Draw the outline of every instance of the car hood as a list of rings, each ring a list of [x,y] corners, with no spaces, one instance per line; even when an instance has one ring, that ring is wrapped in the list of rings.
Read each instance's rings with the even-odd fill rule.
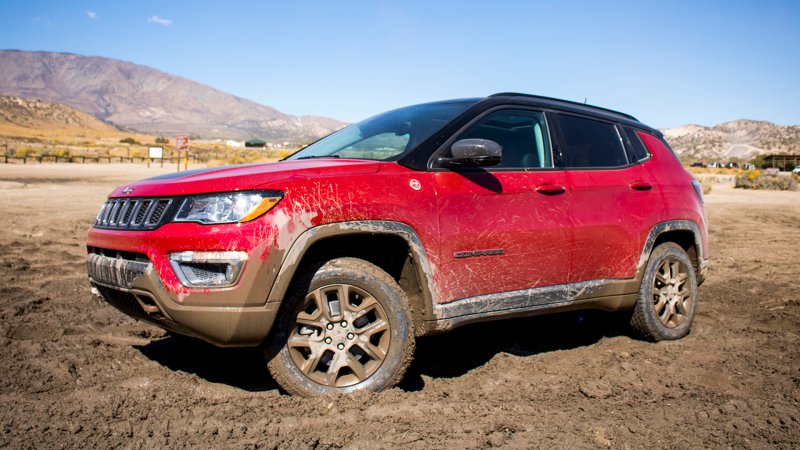
[[[109,196],[114,197],[175,196],[215,192],[222,192],[254,189],[259,186],[272,184],[283,180],[297,178],[311,178],[352,175],[378,172],[381,163],[377,161],[324,158],[318,159],[298,160],[206,168],[168,174],[146,179],[118,187]],[[280,188],[280,186],[266,186],[270,188]]]

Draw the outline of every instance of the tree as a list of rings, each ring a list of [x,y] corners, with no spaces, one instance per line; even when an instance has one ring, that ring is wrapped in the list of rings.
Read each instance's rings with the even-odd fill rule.
[[[160,136],[156,138],[155,143],[158,144],[167,144],[169,143],[169,139],[165,137],[161,136]]]
[[[130,137],[122,139],[121,138],[120,143],[121,143],[133,145],[141,145],[141,143]]]
[[[766,159],[766,155],[762,154],[761,154],[759,155],[758,155],[750,161],[756,168],[765,168],[770,167],[770,165],[767,161]]]

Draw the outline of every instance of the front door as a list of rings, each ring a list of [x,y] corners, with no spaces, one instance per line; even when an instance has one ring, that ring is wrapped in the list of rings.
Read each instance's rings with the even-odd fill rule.
[[[438,268],[435,281],[439,302],[443,303],[484,294],[514,291],[566,282],[568,275],[570,236],[568,209],[569,193],[566,188],[565,171],[553,169],[549,138],[544,114],[538,111],[521,109],[503,109],[486,114],[454,139],[489,139],[501,145],[503,154],[501,164],[481,169],[450,170],[444,169],[434,172],[440,228],[440,247],[437,260]]]

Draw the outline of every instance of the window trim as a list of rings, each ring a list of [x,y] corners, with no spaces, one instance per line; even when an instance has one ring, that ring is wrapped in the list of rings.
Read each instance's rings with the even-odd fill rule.
[[[426,166],[426,170],[430,172],[520,172],[551,171],[562,170],[556,164],[554,150],[553,128],[550,123],[548,116],[548,110],[540,108],[521,105],[506,104],[493,107],[486,110],[474,117],[456,131],[449,137],[431,155]],[[436,165],[437,158],[452,145],[460,135],[487,116],[502,110],[511,110],[532,111],[541,113],[544,120],[544,125],[547,130],[547,141],[549,148],[551,167],[497,167],[496,166],[455,168],[441,167]]]
[[[623,170],[637,165],[642,161],[631,161],[630,155],[628,155],[628,150],[623,137],[618,128],[619,122],[615,122],[592,116],[557,110],[551,110],[553,117],[552,121],[556,132],[556,136],[558,151],[558,156],[559,168],[566,171],[587,170]],[[619,166],[578,167],[566,166],[563,163],[563,157],[562,142],[564,142],[563,132],[559,115],[570,116],[602,123],[612,126],[616,133],[623,150],[627,164]]]

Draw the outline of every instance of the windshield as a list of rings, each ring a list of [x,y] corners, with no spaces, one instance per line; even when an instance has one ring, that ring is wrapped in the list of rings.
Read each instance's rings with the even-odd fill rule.
[[[287,158],[289,160],[325,157],[361,159],[388,161],[396,160],[408,153],[474,103],[470,101],[433,103],[411,106],[387,112],[349,126],[312,144]]]

